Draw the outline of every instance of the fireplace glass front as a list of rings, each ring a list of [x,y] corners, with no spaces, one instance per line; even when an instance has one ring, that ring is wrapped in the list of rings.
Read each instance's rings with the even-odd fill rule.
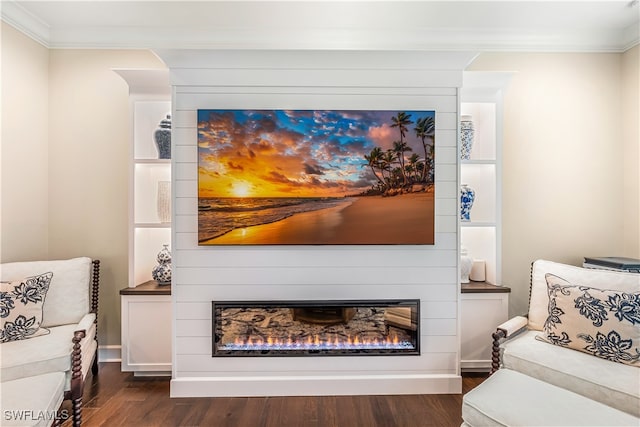
[[[245,356],[364,355],[419,355],[419,299],[403,300],[261,301],[212,301],[213,357]]]

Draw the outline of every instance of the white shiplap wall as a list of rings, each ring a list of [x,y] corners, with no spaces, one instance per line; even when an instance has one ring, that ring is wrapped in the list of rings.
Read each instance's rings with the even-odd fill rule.
[[[458,90],[462,82],[462,70],[473,57],[470,53],[285,51],[195,51],[157,51],[170,68],[173,88],[174,189],[173,254],[174,350],[172,397],[208,396],[433,393],[460,393],[458,305],[458,175],[456,135],[458,108]],[[436,244],[432,246],[293,246],[199,247],[197,241],[197,109],[343,109],[436,110]],[[419,298],[421,302],[421,356],[388,356],[233,358],[211,358],[211,300],[235,300],[372,299]]]

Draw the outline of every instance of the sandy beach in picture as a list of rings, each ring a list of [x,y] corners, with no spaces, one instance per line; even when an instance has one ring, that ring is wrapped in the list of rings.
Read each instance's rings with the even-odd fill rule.
[[[294,245],[307,244],[352,244],[356,241],[360,244],[433,244],[434,228],[434,213],[433,192],[400,195],[392,197],[370,196],[358,198],[352,202],[330,208],[296,214],[285,219],[272,223],[237,229],[217,238],[202,242],[204,244],[230,245],[243,244],[290,244]]]

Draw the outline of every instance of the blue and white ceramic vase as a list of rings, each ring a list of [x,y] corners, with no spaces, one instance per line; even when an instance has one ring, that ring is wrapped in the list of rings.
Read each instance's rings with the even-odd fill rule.
[[[171,254],[168,249],[168,245],[165,244],[162,250],[158,253],[157,257],[158,265],[153,268],[152,273],[152,278],[157,281],[159,285],[170,285],[172,276],[171,271]]]
[[[462,221],[470,221],[470,211],[473,205],[475,198],[475,191],[470,187],[466,184],[462,184],[460,191],[460,216]]]
[[[461,115],[460,132],[460,158],[463,160],[469,160],[470,158],[474,142],[474,125],[472,120],[472,116],[468,115]]]
[[[154,139],[157,147],[159,159],[171,159],[171,116],[167,114],[166,118],[161,121],[158,128],[154,134]]]

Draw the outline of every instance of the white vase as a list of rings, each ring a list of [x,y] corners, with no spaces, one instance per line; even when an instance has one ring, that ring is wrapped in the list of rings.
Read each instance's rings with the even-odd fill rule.
[[[160,223],[166,223],[171,222],[171,185],[170,181],[158,181],[157,200],[157,212]]]
[[[474,260],[469,277],[470,280],[473,281],[482,282],[486,280],[486,262],[483,260]]]
[[[460,125],[460,158],[464,160],[469,160],[470,158],[474,142],[474,133],[475,135],[474,125],[472,120],[472,116],[468,115],[462,115]]]
[[[460,270],[461,274],[460,281],[462,283],[470,283],[470,278],[469,278],[473,264],[473,260],[472,257],[468,256],[467,250],[463,247],[461,249]]]

